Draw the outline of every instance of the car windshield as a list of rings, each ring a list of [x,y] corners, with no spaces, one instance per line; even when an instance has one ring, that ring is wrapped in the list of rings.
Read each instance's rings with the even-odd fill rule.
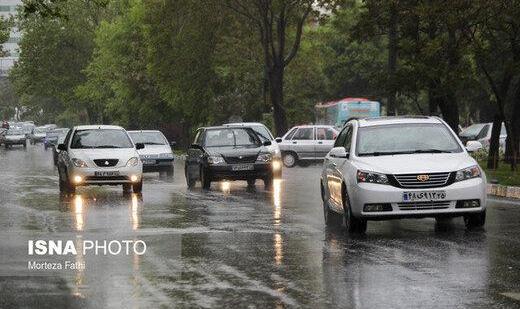
[[[474,124],[465,129],[460,135],[463,136],[477,136],[481,131],[486,124],[482,123],[478,123],[480,124]]]
[[[257,147],[261,144],[258,136],[252,129],[242,128],[227,128],[225,129],[211,129],[206,131],[204,143],[205,147],[214,147],[237,146],[252,146]]]
[[[274,140],[273,136],[270,133],[264,126],[259,126],[252,126],[251,128],[255,131],[259,138],[263,141],[270,141]]]
[[[158,132],[129,132],[130,137],[131,137],[135,144],[136,143],[142,143],[148,145],[166,145],[168,144],[165,138],[162,133]]]
[[[11,129],[7,131],[6,135],[22,135],[24,134],[23,130],[19,129]]]
[[[117,129],[88,129],[86,130],[79,130],[74,133],[71,144],[71,149],[98,148],[133,148],[133,144],[127,135],[123,130]]]
[[[370,156],[417,153],[450,153],[461,152],[462,150],[455,138],[447,128],[441,124],[398,124],[394,125],[387,125],[363,127],[358,129],[356,152],[358,156]]]

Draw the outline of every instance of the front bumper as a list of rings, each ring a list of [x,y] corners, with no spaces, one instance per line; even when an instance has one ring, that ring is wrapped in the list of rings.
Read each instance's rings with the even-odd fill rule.
[[[143,168],[141,164],[131,167],[94,168],[89,167],[85,168],[72,168],[69,172],[69,178],[72,183],[77,186],[94,185],[109,185],[132,184],[142,182],[142,172]],[[95,172],[118,172],[118,174],[113,176],[97,176]],[[77,176],[81,177],[81,181],[77,181]],[[132,181],[132,176],[134,176],[136,180]]]
[[[149,163],[145,163],[143,162],[143,172],[147,173],[150,172],[159,172],[165,170],[171,169],[173,165],[174,160],[173,158],[171,159],[154,159],[152,160],[156,162],[151,164]],[[148,159],[142,159],[143,161],[145,160],[150,160]]]
[[[253,169],[251,170],[234,171],[233,168],[234,165],[243,165],[241,164],[210,165],[209,168],[210,173],[213,180],[238,180],[257,179],[261,179],[267,177],[272,177],[277,171],[273,167],[273,162],[267,163],[253,163]]]
[[[352,212],[354,216],[369,219],[375,219],[418,217],[457,216],[469,213],[482,212],[486,206],[486,186],[485,181],[481,178],[473,179],[457,182],[445,187],[426,189],[409,189],[397,188],[389,185],[385,185],[366,183],[362,183],[351,186],[348,189]],[[425,202],[407,202],[403,201],[403,192],[415,192],[433,191],[445,191],[446,197],[443,201]],[[386,211],[369,212],[364,209],[366,204],[391,204],[391,211]],[[457,208],[457,201],[464,201],[467,200],[479,200],[480,207],[462,208]]]
[[[26,144],[26,139],[15,140],[11,140],[7,139],[4,142],[5,144],[10,145],[22,145]]]

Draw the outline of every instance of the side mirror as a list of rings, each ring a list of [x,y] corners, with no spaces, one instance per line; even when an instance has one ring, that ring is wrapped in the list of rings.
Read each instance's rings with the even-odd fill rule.
[[[270,146],[272,144],[271,141],[264,141],[263,144],[263,146]]]
[[[349,157],[349,153],[346,151],[345,147],[333,147],[329,153],[330,158],[331,157],[338,158],[347,158]]]
[[[142,143],[136,143],[135,146],[136,146],[136,150],[140,150],[145,148],[145,145]]]
[[[281,143],[282,142],[282,138],[278,137],[274,140],[278,143]]]
[[[203,149],[202,146],[201,146],[198,144],[194,144],[196,143],[190,145],[191,150],[192,149],[196,149],[201,150]]]
[[[169,143],[171,147],[175,147],[176,145],[176,141],[170,141]]]
[[[57,149],[61,151],[66,151],[67,149],[65,144],[58,144]]]
[[[475,152],[481,150],[483,147],[482,143],[481,143],[478,141],[468,141],[466,144],[466,150],[469,152]]]

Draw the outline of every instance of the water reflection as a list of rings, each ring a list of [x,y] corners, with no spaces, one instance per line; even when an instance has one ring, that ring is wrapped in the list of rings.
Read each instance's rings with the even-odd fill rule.
[[[282,235],[279,233],[275,233],[274,236],[274,260],[276,265],[281,265],[283,260],[283,242]]]
[[[280,225],[281,215],[281,188],[282,180],[280,179],[277,179],[273,180],[273,197],[274,217],[275,225]]]
[[[82,267],[78,267],[76,270],[75,268],[74,287],[71,295],[78,297],[83,298],[84,296],[81,290],[84,285],[85,277],[85,269]],[[85,265],[85,258],[83,254],[83,239],[81,235],[77,235],[75,245],[77,249],[77,254],[75,258],[76,265]]]
[[[222,181],[220,184],[221,191],[225,194],[229,194],[230,192],[231,186],[231,182],[229,181]]]
[[[73,229],[78,232],[84,232],[87,228],[86,224],[90,221],[89,225],[96,226],[102,225],[106,223],[107,213],[111,219],[108,223],[113,225],[117,223],[122,226],[128,226],[133,230],[137,230],[141,227],[142,203],[142,195],[134,193],[122,196],[116,196],[97,194],[94,196],[89,196],[89,194],[82,193],[69,196],[65,196],[61,197],[60,206],[61,211],[68,212],[73,216]],[[128,208],[128,214],[124,209],[125,204]],[[124,218],[124,221],[116,220]],[[123,208],[118,207],[123,206]]]
[[[81,195],[76,195],[74,201],[75,227],[77,231],[83,231],[84,227],[84,217],[85,215],[83,201]]]

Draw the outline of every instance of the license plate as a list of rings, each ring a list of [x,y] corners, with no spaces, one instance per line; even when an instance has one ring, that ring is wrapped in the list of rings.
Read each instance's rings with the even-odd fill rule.
[[[413,192],[403,192],[403,201],[406,202],[427,201],[432,201],[445,200],[446,198],[446,192],[444,191],[417,191]]]
[[[253,170],[254,168],[253,164],[236,164],[238,165],[233,165],[232,168],[233,171],[238,171]]]
[[[147,159],[145,160],[143,160],[143,164],[148,165],[152,165],[156,163],[156,162],[155,160]]]
[[[94,174],[96,176],[103,177],[118,176],[120,175],[119,171],[95,171]]]

